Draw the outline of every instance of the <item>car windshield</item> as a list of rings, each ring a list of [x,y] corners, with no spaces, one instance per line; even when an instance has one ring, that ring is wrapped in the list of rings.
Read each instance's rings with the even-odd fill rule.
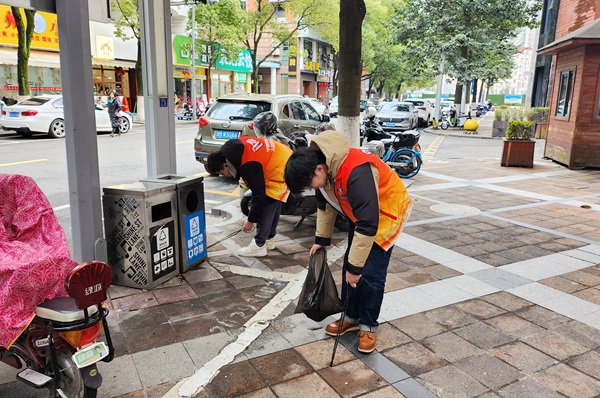
[[[441,105],[441,107],[452,107],[453,105],[453,103],[452,102],[444,101],[440,103]]]
[[[400,112],[410,112],[410,108],[409,105],[399,104],[401,105],[397,105],[395,111]]]
[[[20,102],[20,104],[25,105],[38,106],[42,105],[46,103],[51,99],[48,98],[30,98]]]
[[[215,119],[226,120],[253,120],[256,115],[263,112],[270,111],[271,109],[271,104],[266,102],[254,102],[242,100],[219,100],[209,110],[207,116]]]
[[[423,106],[425,104],[424,101],[409,101],[411,102],[416,106]]]
[[[384,103],[381,107],[380,111],[386,112],[387,111],[396,111],[395,107],[396,109],[397,104],[391,103]]]

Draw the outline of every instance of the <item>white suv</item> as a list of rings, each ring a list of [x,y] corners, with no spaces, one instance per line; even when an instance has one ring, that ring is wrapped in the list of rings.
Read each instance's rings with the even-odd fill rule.
[[[427,99],[422,99],[410,98],[403,101],[406,102],[411,102],[418,111],[419,125],[424,127],[428,127],[432,120],[433,116],[434,110],[431,105],[431,104]]]

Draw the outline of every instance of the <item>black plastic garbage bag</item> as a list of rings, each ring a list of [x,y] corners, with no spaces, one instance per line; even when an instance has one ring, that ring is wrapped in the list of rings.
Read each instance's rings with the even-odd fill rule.
[[[302,291],[300,295],[298,304],[295,312],[298,313],[302,312],[309,318],[315,321],[321,321],[330,315],[337,313],[341,311],[341,301],[332,275],[327,263],[325,249],[320,249],[313,255],[311,255],[306,279]]]

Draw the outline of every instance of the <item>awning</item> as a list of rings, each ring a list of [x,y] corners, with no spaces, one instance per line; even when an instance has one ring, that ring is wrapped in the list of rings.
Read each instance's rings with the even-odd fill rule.
[[[555,54],[562,51],[570,50],[570,49],[587,45],[595,45],[600,44],[600,19],[598,19],[593,22],[589,23],[569,34],[564,36],[557,40],[537,50],[537,55],[546,55]]]
[[[45,52],[30,50],[29,66],[38,67],[60,68],[60,64],[59,53],[55,52]],[[0,65],[17,65],[17,48],[0,48]]]
[[[135,68],[136,61],[123,60],[119,60],[115,59],[111,60],[104,59],[92,58],[92,64],[95,65],[108,66],[126,68]]]

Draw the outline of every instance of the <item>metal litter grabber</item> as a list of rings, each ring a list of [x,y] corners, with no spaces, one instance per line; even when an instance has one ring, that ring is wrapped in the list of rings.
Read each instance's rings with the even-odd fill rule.
[[[330,367],[334,367],[333,366],[335,355],[339,341],[340,337],[340,333],[343,325],[348,304],[350,294],[347,291],[347,295],[343,305],[342,311],[339,324],[338,325],[338,329],[335,337],[335,341],[332,354],[330,365]],[[348,286],[350,286],[349,283]]]

